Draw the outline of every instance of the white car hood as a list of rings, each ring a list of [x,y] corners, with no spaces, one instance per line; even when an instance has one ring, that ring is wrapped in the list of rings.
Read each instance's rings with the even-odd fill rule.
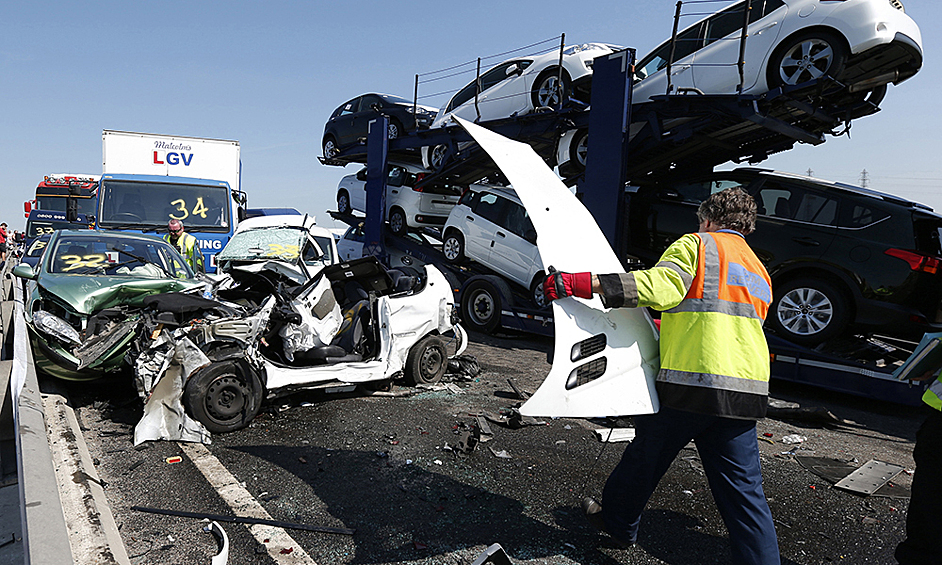
[[[605,309],[598,297],[586,300],[572,297],[554,301],[555,337],[554,363],[542,385],[520,410],[526,416],[590,417],[647,414],[659,410],[654,384],[659,365],[658,333],[648,313],[642,309]],[[615,273],[624,271],[620,262],[590,213],[534,151],[529,145],[511,140],[459,118],[455,118],[491,157],[509,180],[526,208],[538,235],[538,249],[546,270],[550,265],[560,271],[572,272]],[[598,376],[578,385],[579,377],[586,374]],[[580,343],[590,352],[579,356]]]

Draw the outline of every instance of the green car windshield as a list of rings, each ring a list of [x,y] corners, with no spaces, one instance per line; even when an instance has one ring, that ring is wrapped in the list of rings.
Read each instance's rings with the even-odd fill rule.
[[[48,272],[54,274],[73,274],[97,276],[116,276],[146,279],[189,279],[194,277],[194,273],[179,254],[163,241],[157,240],[124,237],[117,235],[109,235],[98,232],[90,236],[64,235],[58,238],[48,257]]]

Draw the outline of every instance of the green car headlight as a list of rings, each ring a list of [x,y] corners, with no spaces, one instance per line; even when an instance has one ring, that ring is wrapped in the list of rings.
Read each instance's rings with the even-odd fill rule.
[[[42,310],[38,310],[33,314],[32,323],[36,329],[54,338],[77,345],[81,344],[81,339],[78,331],[61,318]]]

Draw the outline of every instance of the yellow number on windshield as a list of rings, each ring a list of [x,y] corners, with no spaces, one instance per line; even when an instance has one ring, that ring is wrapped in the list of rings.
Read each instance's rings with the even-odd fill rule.
[[[59,258],[65,263],[66,267],[62,269],[62,272],[67,272],[81,267],[98,268],[106,261],[106,256],[103,254],[92,254],[83,256],[75,255],[63,255]]]
[[[297,258],[299,254],[299,245],[268,244],[270,255],[281,256],[288,258]]]
[[[198,197],[197,202],[195,206],[192,211],[193,216],[199,215],[205,219],[208,208],[204,205],[202,197]]]
[[[173,214],[169,214],[170,218],[179,220],[183,220],[188,217],[189,213],[186,208],[186,204],[183,199],[180,199],[170,202],[171,205],[177,206],[177,210],[183,214],[182,216],[178,216]]]

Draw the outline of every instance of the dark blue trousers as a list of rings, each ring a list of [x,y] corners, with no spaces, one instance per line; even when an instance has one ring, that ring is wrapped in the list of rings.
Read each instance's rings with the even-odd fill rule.
[[[942,456],[942,412],[926,407],[928,416],[918,431],[913,455],[916,465],[911,488],[911,497],[907,515],[907,537],[896,549],[895,556],[900,565],[937,565],[942,562],[942,546],[939,542],[939,528],[942,523]]]
[[[653,491],[681,449],[691,440],[695,441],[713,496],[729,533],[732,547],[732,563],[738,565],[780,565],[780,559],[773,519],[763,491],[755,422],[692,413],[662,407],[657,414],[635,417],[636,437],[626,449],[621,460],[609,477],[603,491],[602,508],[607,531],[621,542],[636,542],[642,512]]]

